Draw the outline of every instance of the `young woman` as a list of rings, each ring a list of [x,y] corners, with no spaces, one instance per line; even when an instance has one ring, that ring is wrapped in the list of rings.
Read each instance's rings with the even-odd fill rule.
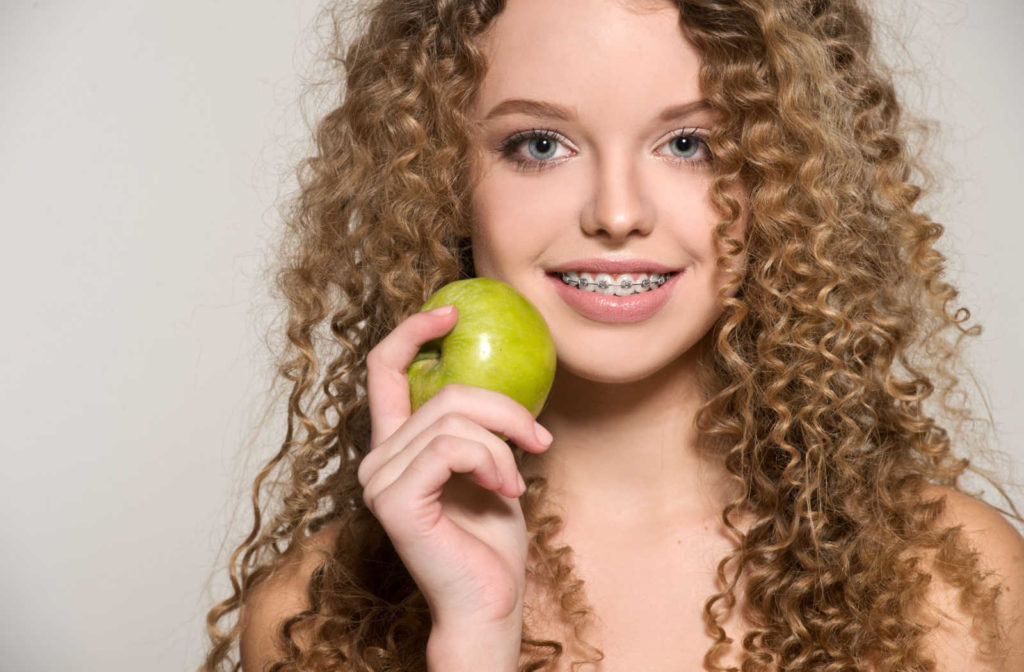
[[[224,669],[237,642],[244,672],[299,670],[745,670],[1024,670],[1024,540],[998,510],[961,491],[957,478],[972,466],[923,403],[937,396],[941,416],[955,423],[967,410],[948,404],[961,337],[969,334],[934,244],[943,228],[914,208],[921,194],[892,83],[873,50],[869,17],[859,0],[475,0],[382,0],[367,13],[365,30],[344,54],[347,94],[317,129],[318,155],[306,161],[278,283],[291,308],[280,374],[292,384],[285,443],[254,484],[255,525],[230,562],[234,593],[208,615],[213,645],[203,670]],[[543,314],[555,339],[559,370],[539,418],[502,394],[451,385],[411,414],[405,370],[422,344],[451,330],[457,311],[416,312],[422,301],[445,283],[471,275],[499,278],[520,290]],[[260,494],[273,474],[284,488]]]

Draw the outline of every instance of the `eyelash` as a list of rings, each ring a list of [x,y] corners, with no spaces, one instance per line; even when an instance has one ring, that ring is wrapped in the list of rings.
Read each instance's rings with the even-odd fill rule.
[[[545,138],[566,145],[565,138],[559,133],[546,129],[534,129],[516,133],[510,136],[500,143],[497,150],[503,158],[513,163],[516,169],[524,172],[544,170],[562,161],[550,159],[546,160],[524,159],[513,151],[523,142],[539,138]],[[698,159],[689,159],[678,157],[667,157],[672,163],[696,168],[709,165],[712,161],[707,135],[694,128],[679,130],[665,141],[662,145],[672,142],[681,137],[689,137],[697,139],[702,147],[706,158]]]

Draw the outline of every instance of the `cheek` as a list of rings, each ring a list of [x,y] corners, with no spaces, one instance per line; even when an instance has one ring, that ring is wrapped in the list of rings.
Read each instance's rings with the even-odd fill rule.
[[[471,244],[474,266],[474,274],[478,277],[498,277],[498,261],[495,257],[494,250],[500,249],[500,243],[493,240],[474,220],[471,236]]]
[[[491,176],[479,182],[473,194],[471,212],[471,237],[478,276],[482,274],[504,276],[534,262],[551,244],[559,229],[557,223],[565,221],[568,206],[565,194],[551,189],[547,182],[533,182],[514,176]]]
[[[473,193],[471,204],[471,240],[474,262],[477,276],[494,275],[493,250],[500,249],[501,241],[499,235],[505,224],[502,220],[502,211],[498,206],[502,198],[486,180],[478,184]]]
[[[512,263],[526,252],[522,247],[536,234],[527,227],[532,218],[519,207],[510,208],[508,203],[516,203],[513,196],[499,185],[481,184],[474,193],[472,208],[471,239],[476,275],[505,278]]]

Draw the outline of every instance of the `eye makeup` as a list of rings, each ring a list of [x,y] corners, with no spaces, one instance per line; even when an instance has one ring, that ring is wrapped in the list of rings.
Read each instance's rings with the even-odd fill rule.
[[[569,157],[531,158],[518,151],[520,147],[538,141],[554,149],[558,146],[570,147],[567,139],[558,132],[548,129],[535,128],[514,133],[500,142],[494,149],[504,160],[510,162],[515,169],[525,172],[536,172],[550,168],[563,162]],[[696,151],[694,156],[659,155],[675,165],[698,168],[710,164],[712,160],[707,138],[707,131],[695,128],[676,130],[660,147],[682,140],[689,142]],[[688,148],[679,150],[684,153],[689,152]]]

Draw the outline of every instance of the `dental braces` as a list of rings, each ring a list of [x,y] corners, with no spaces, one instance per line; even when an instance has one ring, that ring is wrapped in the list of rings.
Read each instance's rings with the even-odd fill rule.
[[[595,281],[593,282],[580,278],[575,280],[571,279],[563,280],[567,284],[576,288],[586,288],[593,284],[602,289],[608,289],[616,283],[611,283],[606,280]],[[650,288],[652,285],[656,287],[663,285],[668,279],[658,282],[652,282],[650,278],[646,278],[639,283],[635,283],[628,278],[624,278],[617,285],[624,289],[630,289],[634,284],[639,285],[645,288]]]

